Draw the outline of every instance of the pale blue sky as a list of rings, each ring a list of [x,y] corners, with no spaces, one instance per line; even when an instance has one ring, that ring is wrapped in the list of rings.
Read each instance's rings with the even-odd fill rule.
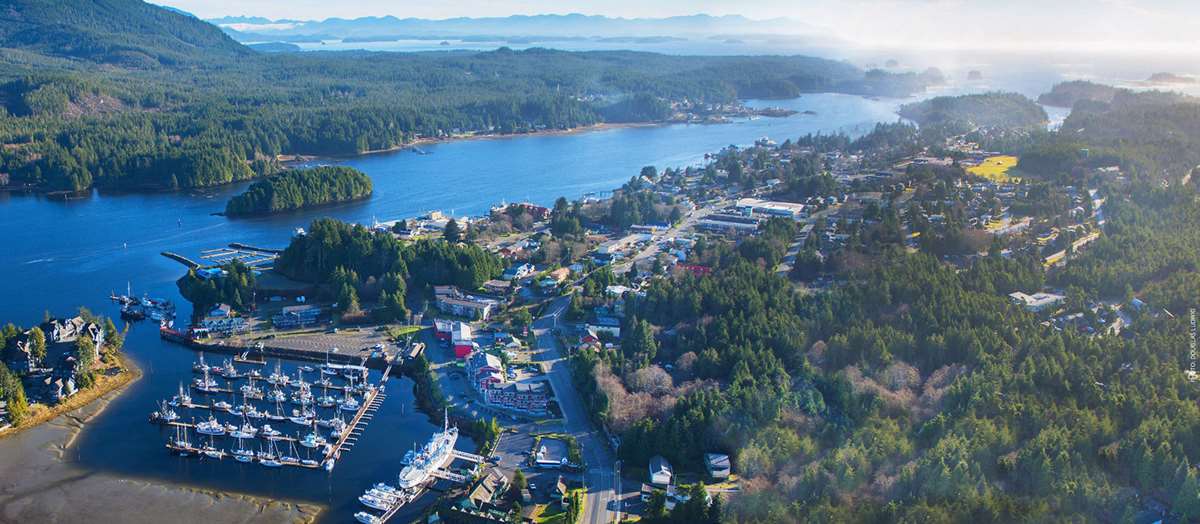
[[[446,18],[464,16],[505,16],[513,14],[580,13],[627,17],[657,17],[702,13],[715,14],[739,14],[756,19],[785,17],[826,28],[839,36],[868,45],[896,45],[935,47],[971,45],[979,47],[1034,47],[1056,43],[1118,50],[1130,48],[1184,52],[1200,48],[1200,0],[677,0],[504,0],[159,0],[160,3],[180,8],[204,18],[232,15],[251,15],[272,18],[313,19],[392,15],[397,17]]]

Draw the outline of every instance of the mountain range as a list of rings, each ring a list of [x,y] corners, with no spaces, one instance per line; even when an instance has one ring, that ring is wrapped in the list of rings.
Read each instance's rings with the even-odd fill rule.
[[[484,36],[529,36],[571,38],[701,37],[727,35],[790,35],[827,36],[827,32],[819,28],[789,19],[754,20],[735,15],[715,16],[702,14],[661,18],[617,18],[594,15],[572,14],[545,14],[476,18],[463,17],[437,20],[388,16],[349,19],[333,18],[317,21],[237,16],[208,19],[239,41],[290,41],[326,39],[441,38]]]

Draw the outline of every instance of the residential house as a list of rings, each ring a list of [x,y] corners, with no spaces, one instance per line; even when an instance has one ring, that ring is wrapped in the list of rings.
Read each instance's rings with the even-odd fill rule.
[[[534,273],[536,269],[534,265],[529,263],[522,263],[511,266],[505,270],[501,278],[504,280],[516,280],[525,278]]]
[[[660,455],[654,455],[649,462],[649,475],[651,484],[657,486],[665,486],[670,485],[673,477],[673,468],[665,458]]]
[[[1033,312],[1040,312],[1056,306],[1065,301],[1066,296],[1049,293],[1041,292],[1030,295],[1020,292],[1014,292],[1009,294],[1010,299],[1016,304],[1022,306],[1027,310]]]
[[[729,477],[730,473],[730,459],[728,455],[716,453],[705,453],[705,465],[710,477],[717,479],[724,479]]]

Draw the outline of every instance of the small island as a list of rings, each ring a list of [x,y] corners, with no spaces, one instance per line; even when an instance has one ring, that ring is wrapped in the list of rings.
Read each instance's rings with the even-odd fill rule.
[[[898,113],[903,117],[911,120],[922,126],[960,126],[994,128],[1026,128],[1044,124],[1048,119],[1046,112],[1035,102],[1020,94],[995,92],[980,94],[937,97],[927,100],[902,106]]]
[[[1047,93],[1042,94],[1038,98],[1039,103],[1050,106],[1070,108],[1077,102],[1081,100],[1087,100],[1107,103],[1112,101],[1118,90],[1114,87],[1081,80],[1058,83]]]
[[[1192,77],[1166,72],[1159,72],[1151,75],[1147,80],[1149,83],[1162,84],[1188,84],[1195,83],[1196,79]]]
[[[225,214],[232,217],[267,214],[321,205],[352,201],[369,197],[373,191],[372,181],[367,175],[355,169],[341,166],[324,166],[310,169],[290,170],[254,183],[243,193],[233,198],[227,203]]]

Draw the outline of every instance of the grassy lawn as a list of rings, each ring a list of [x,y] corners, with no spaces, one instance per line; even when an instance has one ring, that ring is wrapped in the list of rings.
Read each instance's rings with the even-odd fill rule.
[[[534,522],[539,524],[554,523],[566,523],[566,514],[557,502],[551,504],[537,505],[531,516]]]
[[[984,160],[980,165],[971,167],[966,170],[971,174],[976,175],[998,183],[1020,182],[1019,178],[1010,176],[1007,174],[1010,169],[1017,165],[1018,158],[1014,156],[1004,155],[990,157]]]

